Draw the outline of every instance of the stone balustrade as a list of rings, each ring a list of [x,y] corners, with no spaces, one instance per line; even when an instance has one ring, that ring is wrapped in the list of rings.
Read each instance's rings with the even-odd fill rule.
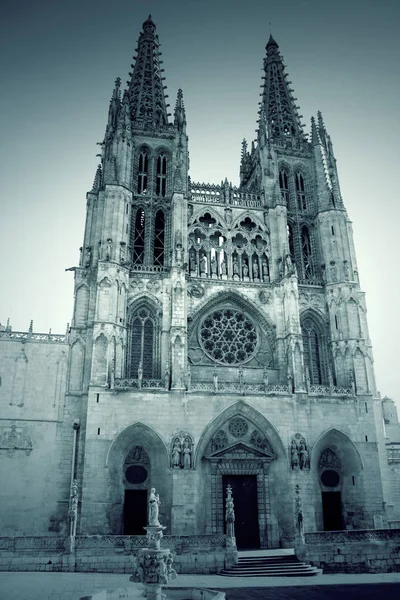
[[[0,339],[7,339],[17,341],[25,340],[38,341],[49,343],[67,343],[69,337],[65,334],[41,333],[26,332],[22,332],[3,330],[5,331],[0,331]]]
[[[197,183],[191,182],[190,187],[190,202],[217,204],[237,206],[251,208],[261,208],[263,205],[263,197],[261,193],[252,193],[240,190],[235,187],[201,183]]]

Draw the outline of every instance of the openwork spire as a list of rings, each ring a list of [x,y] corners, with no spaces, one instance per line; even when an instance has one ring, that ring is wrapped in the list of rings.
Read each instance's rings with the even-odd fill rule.
[[[292,95],[292,91],[289,87],[290,82],[288,82],[282,57],[280,53],[278,45],[271,34],[266,47],[267,54],[264,60],[264,87],[262,103],[262,108],[264,109],[268,126],[269,135],[272,140],[279,140],[296,139],[301,141],[305,141],[305,137],[300,120],[301,116],[297,111],[299,107],[294,104],[296,99]]]
[[[166,97],[164,90],[161,64],[158,37],[155,33],[156,27],[150,16],[143,24],[143,30],[139,36],[135,65],[131,65],[134,73],[130,73],[131,78],[128,89],[132,122],[137,126],[147,129],[151,129],[168,126],[168,119]]]

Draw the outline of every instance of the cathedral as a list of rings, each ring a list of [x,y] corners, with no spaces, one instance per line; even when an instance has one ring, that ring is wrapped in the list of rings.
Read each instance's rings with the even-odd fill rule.
[[[150,490],[155,487],[161,499],[160,520],[170,536],[209,536],[226,532],[225,505],[227,486],[231,486],[235,510],[235,536],[238,549],[293,547],[296,534],[296,489],[305,532],[379,529],[400,526],[400,429],[394,402],[377,393],[364,294],[360,287],[351,223],[341,193],[332,141],[321,113],[312,118],[310,132],[306,134],[277,41],[271,35],[266,46],[256,140],[242,143],[239,187],[224,179],[219,184],[193,182],[190,177],[187,120],[182,90],[178,90],[173,114],[169,114],[156,25],[149,16],[140,32],[127,88],[117,79],[112,93],[101,154],[92,189],[87,194],[86,226],[78,264],[74,269],[74,312],[66,334],[14,332],[10,326],[0,328],[0,470],[7,485],[1,486],[0,536],[62,536],[70,533],[71,505],[76,502],[74,533],[80,536],[144,536]]]

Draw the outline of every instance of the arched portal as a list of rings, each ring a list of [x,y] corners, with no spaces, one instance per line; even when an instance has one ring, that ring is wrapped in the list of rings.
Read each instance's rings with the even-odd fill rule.
[[[365,497],[363,477],[363,466],[359,452],[348,436],[336,429],[330,429],[319,438],[313,449],[311,463],[311,472],[315,473],[316,497],[318,501],[314,503],[316,526],[317,530],[329,531],[363,527],[366,519],[366,512],[361,499]]]
[[[203,485],[200,506],[203,512],[202,519],[206,525],[204,533],[223,533],[225,529],[225,509],[226,491],[228,484],[232,487],[235,506],[235,532],[238,549],[286,546],[293,538],[293,508],[288,483],[286,454],[281,440],[273,427],[262,414],[244,402],[238,402],[227,408],[208,425],[199,441],[195,458],[198,470],[202,472]],[[282,493],[276,494],[277,488]]]
[[[155,430],[143,423],[137,422],[122,430],[114,439],[107,454],[106,464],[109,476],[108,487],[109,492],[108,529],[111,534],[128,534],[145,535],[144,526],[147,522],[147,505],[148,497],[151,487],[155,487],[163,500],[160,510],[160,520],[169,528],[171,519],[170,510],[172,495],[172,481],[164,476],[169,466],[168,452],[164,442]]]

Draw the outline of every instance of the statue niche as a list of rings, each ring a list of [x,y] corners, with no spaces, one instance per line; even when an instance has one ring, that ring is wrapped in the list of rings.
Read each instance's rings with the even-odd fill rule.
[[[192,437],[186,432],[182,432],[182,431],[173,436],[171,444],[170,456],[171,468],[176,469],[183,469],[187,470],[193,468],[193,449],[194,445]]]

